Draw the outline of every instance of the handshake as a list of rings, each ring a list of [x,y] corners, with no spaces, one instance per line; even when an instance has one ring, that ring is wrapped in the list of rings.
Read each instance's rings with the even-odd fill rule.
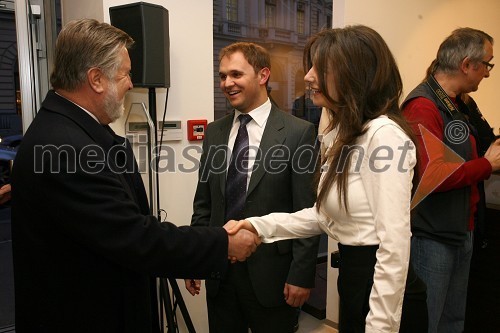
[[[229,240],[228,249],[228,257],[233,264],[237,261],[245,261],[252,253],[256,251],[257,247],[261,242],[256,230],[249,221],[245,220],[235,221],[237,220],[231,220],[224,225],[224,229],[227,231]]]
[[[245,220],[235,221],[237,220],[229,220],[223,227],[228,234],[228,258],[233,264],[237,261],[245,261],[252,253],[256,251],[258,245],[260,245],[261,241],[256,230],[249,221]],[[201,286],[201,280],[185,279],[185,286],[189,293],[194,296],[199,294]]]

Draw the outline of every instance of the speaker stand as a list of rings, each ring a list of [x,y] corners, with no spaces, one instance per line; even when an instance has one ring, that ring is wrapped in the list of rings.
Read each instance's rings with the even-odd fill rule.
[[[156,212],[153,208],[152,214],[158,217],[161,222],[160,210],[159,187],[159,170],[160,148],[161,142],[159,143],[157,142],[158,138],[158,130],[156,102],[156,91],[154,87],[149,87],[148,92],[149,111],[153,126],[153,139],[150,143],[155,146],[153,147],[155,154],[156,163],[150,163],[150,166],[154,168],[150,174],[150,183],[154,179],[156,186],[156,196],[151,196],[151,198],[156,197],[156,201],[151,205],[151,209],[152,208],[156,207]]]
[[[175,333],[179,331],[177,320],[175,313],[178,305],[189,333],[196,333],[195,329],[179,288],[175,279],[171,278],[159,278],[159,298],[160,314],[161,332],[164,332],[163,314],[165,310],[165,316],[167,323],[168,333]],[[161,142],[157,143],[158,137],[158,127],[156,107],[156,92],[154,87],[150,87],[148,90],[149,114],[153,124],[153,139],[150,143],[153,147],[155,152],[156,163],[151,163],[152,170],[149,174],[149,183],[155,182],[156,195],[152,195],[151,191],[154,188],[150,186],[151,209],[151,213],[156,216],[161,221],[159,193],[159,170],[160,150]],[[170,293],[170,287],[172,291],[172,296]],[[156,202],[152,199],[156,197]]]

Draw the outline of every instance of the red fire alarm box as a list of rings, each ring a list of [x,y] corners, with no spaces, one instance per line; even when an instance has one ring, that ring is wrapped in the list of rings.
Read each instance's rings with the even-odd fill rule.
[[[188,120],[187,123],[187,128],[188,140],[190,141],[203,140],[205,135],[205,131],[207,126],[207,120]]]

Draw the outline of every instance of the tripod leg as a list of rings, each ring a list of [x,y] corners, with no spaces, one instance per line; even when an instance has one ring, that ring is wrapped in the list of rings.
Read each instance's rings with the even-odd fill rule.
[[[167,279],[160,278],[160,290],[163,301],[167,323],[168,328],[167,332],[173,332],[175,333],[176,331],[177,326],[174,319],[173,308],[172,306],[170,294],[168,286]]]
[[[189,333],[196,333],[196,331],[192,322],[188,311],[186,306],[179,288],[175,279],[171,278],[168,279],[168,280],[172,289],[173,294],[177,303],[178,304],[185,323]]]
[[[161,278],[157,278],[156,281],[157,294],[158,302],[158,308],[160,327],[160,333],[164,333],[165,326],[164,323],[164,315],[163,296],[162,288],[161,284],[162,284]]]

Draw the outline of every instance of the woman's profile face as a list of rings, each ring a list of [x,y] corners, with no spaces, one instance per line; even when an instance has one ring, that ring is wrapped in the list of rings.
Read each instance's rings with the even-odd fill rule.
[[[334,105],[328,100],[327,96],[336,101],[337,100],[337,94],[334,81],[333,70],[329,67],[326,74],[322,73],[318,73],[315,65],[313,65],[304,78],[306,86],[310,93],[310,97],[314,105],[327,108],[334,111]],[[326,79],[326,83],[327,91],[325,92],[321,90],[319,80],[320,77],[324,77]]]

